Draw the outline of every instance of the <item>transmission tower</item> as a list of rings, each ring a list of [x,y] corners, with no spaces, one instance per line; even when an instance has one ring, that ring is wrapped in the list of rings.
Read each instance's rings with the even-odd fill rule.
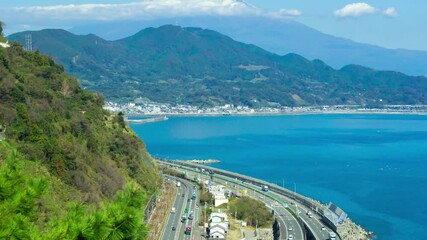
[[[26,36],[25,34],[25,45],[24,49],[27,51],[28,51],[32,52],[33,48],[32,50],[32,36],[31,34],[27,34]]]

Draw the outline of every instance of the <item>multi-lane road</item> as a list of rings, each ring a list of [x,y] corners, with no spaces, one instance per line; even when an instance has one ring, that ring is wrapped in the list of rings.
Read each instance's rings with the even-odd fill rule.
[[[259,187],[254,186],[248,183],[243,185],[237,184],[232,184],[233,179],[226,177],[223,178],[213,178],[214,182],[225,185],[229,188],[241,191],[246,191],[251,196],[262,201],[272,210],[274,210],[275,217],[279,221],[280,225],[280,235],[279,239],[284,240],[291,238],[295,240],[305,240],[305,235],[303,229],[294,216],[280,203],[267,197],[261,192],[250,190]],[[203,179],[203,175],[196,176]]]
[[[281,228],[281,235],[280,239],[289,239],[291,234],[293,239],[306,239],[306,235],[303,230],[303,224],[304,224],[316,240],[326,240],[330,239],[329,232],[333,231],[321,222],[321,216],[317,215],[313,210],[299,203],[285,194],[279,189],[274,189],[274,191],[265,192],[261,191],[261,187],[258,182],[252,181],[252,178],[228,172],[222,174],[223,171],[215,171],[214,181],[231,184],[235,187],[249,189],[250,194],[252,191],[253,196],[259,198],[265,202],[270,208],[274,208],[277,218],[286,226]],[[206,176],[198,171],[195,166],[172,163],[168,161],[162,164],[168,164],[185,170],[197,174],[197,177]],[[289,208],[293,210],[294,215],[284,208],[289,203]],[[307,210],[312,212],[311,217],[307,214]]]
[[[197,203],[199,194],[197,186],[192,182],[181,179],[169,178],[169,181],[180,182],[180,186],[178,188],[176,197],[173,206],[170,210],[171,212],[168,218],[162,233],[161,239],[168,240],[198,240],[200,235],[198,226],[199,218],[199,208]],[[191,232],[188,234],[185,233],[186,228],[191,227]],[[192,199],[193,193],[196,193],[196,199]],[[190,214],[192,215],[193,219],[189,219]],[[185,217],[186,221],[182,221],[183,217]]]

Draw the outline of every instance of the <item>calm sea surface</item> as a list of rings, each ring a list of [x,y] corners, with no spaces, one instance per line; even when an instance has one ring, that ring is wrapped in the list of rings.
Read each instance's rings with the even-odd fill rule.
[[[177,117],[161,122],[131,125],[134,130],[145,142],[150,153],[154,156],[172,159],[218,159],[223,161],[213,166],[266,180],[286,187],[308,196],[324,202],[332,201],[341,207],[354,220],[369,230],[374,231],[380,240],[409,239],[427,239],[427,116],[405,115],[294,115],[292,116],[210,117]]]

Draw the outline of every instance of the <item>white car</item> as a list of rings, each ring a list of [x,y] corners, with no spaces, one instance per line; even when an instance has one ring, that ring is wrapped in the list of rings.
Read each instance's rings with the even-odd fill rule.
[[[293,229],[294,228],[290,227],[289,226],[288,231],[293,231]]]
[[[293,235],[289,235],[288,239],[291,240],[293,240]]]
[[[323,226],[322,225],[321,230],[325,230],[325,227]]]

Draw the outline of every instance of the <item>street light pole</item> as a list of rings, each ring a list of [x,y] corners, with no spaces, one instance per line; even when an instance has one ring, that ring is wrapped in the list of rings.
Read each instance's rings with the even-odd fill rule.
[[[294,196],[295,210],[297,215],[299,215],[298,211],[296,197],[297,199],[296,193],[297,195],[296,188],[296,184],[294,181]]]

